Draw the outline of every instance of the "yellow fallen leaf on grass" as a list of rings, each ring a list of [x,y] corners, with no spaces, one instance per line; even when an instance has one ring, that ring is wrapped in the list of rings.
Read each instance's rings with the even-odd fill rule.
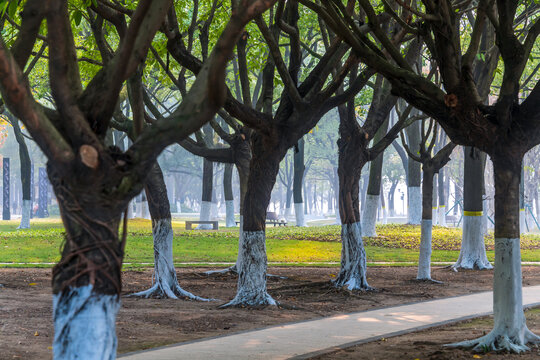
[[[476,359],[480,359],[483,357],[481,356],[476,354],[472,356],[474,357],[472,358]]]
[[[34,335],[35,336],[39,336],[39,334],[37,330]]]
[[[53,349],[52,346],[47,347],[48,350],[52,350]]]
[[[36,283],[30,283],[27,285],[32,286],[34,286],[38,284]]]

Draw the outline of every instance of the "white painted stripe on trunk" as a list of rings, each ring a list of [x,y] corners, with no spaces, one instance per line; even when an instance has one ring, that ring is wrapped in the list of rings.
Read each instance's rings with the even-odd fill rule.
[[[304,214],[304,203],[294,203],[295,213],[296,222],[296,226],[303,227],[307,227]]]

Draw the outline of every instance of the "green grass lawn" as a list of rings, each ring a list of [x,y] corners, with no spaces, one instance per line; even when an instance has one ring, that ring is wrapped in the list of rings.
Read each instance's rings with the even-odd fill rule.
[[[309,263],[323,264],[340,261],[340,226],[322,226],[306,228],[286,227],[268,227],[267,232],[267,244],[268,262],[298,265]],[[18,223],[14,221],[0,223],[0,263],[45,263],[58,261],[63,239],[63,227],[59,219],[33,220],[31,230],[16,230]],[[185,231],[183,221],[174,221],[173,225],[175,234],[174,251],[174,260],[178,263],[232,262],[236,260],[238,240],[238,228],[224,228],[218,231]],[[420,227],[407,225],[386,225],[377,227],[378,238],[364,238],[368,262],[387,262],[400,263],[417,261],[420,236]],[[137,219],[129,222],[125,262],[130,263],[153,263],[153,247],[150,221]],[[461,229],[434,227],[432,262],[453,262],[458,258],[461,236]],[[522,239],[522,261],[540,261],[540,235],[524,235]],[[485,237],[489,260],[493,261],[493,234]]]

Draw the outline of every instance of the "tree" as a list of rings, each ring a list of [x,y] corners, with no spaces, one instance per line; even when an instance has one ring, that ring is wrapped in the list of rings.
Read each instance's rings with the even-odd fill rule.
[[[144,59],[155,33],[161,25],[173,1],[157,0],[139,2],[128,25],[120,18],[120,42],[112,58],[108,59],[83,89],[77,60],[67,1],[53,1],[46,3],[30,0],[25,3],[18,38],[9,49],[4,40],[0,41],[0,90],[3,100],[11,112],[24,123],[30,134],[48,158],[48,173],[57,197],[66,232],[66,238],[61,260],[53,270],[53,297],[55,332],[53,350],[56,358],[73,358],[82,353],[89,358],[114,358],[116,351],[115,321],[121,288],[120,275],[126,235],[126,217],[124,216],[123,237],[119,240],[118,231],[122,216],[130,199],[141,191],[158,154],[168,145],[182,140],[213,117],[225,100],[224,82],[226,65],[238,38],[249,20],[272,5],[272,1],[243,0],[239,2],[207,61],[187,94],[173,115],[143,129],[142,111],[133,108],[137,138],[133,145],[125,152],[105,146],[104,140],[124,82],[132,76]],[[40,32],[40,25],[45,18],[47,26],[47,39],[51,48],[49,55],[49,76],[55,109],[48,108],[35,101],[26,78],[22,73]]]
[[[432,61],[437,65],[445,91],[428,79],[415,73],[382,31],[374,9],[368,0],[359,0],[360,7],[365,13],[377,39],[386,52],[381,52],[373,41],[359,33],[357,24],[341,4],[325,0],[319,5],[307,0],[300,0],[320,14],[334,31],[352,46],[359,58],[382,74],[393,84],[393,92],[438,121],[453,142],[460,145],[474,146],[487,153],[493,161],[495,184],[495,240],[494,329],[482,338],[461,343],[455,346],[469,346],[479,350],[485,349],[496,350],[504,349],[515,352],[527,350],[527,343],[540,341],[539,337],[528,330],[523,312],[522,301],[521,267],[519,245],[519,186],[523,155],[540,142],[540,133],[537,126],[540,114],[540,82],[536,83],[527,94],[520,91],[522,77],[540,30],[540,22],[537,17],[525,23],[538,9],[538,5],[516,0],[479,1],[478,6],[469,12],[475,19],[467,46],[462,46],[459,22],[464,13],[459,8],[459,2],[423,0],[424,12],[403,4],[401,12],[411,16],[409,23],[385,6],[386,14],[407,26],[408,30],[423,37],[428,47]],[[477,55],[483,27],[488,21],[495,29],[497,46],[504,66],[501,85],[496,102],[492,105],[486,105],[478,90],[471,73],[475,61],[484,61]]]
[[[409,157],[422,164],[423,177],[422,188],[422,210],[421,237],[417,279],[433,281],[431,277],[431,270],[430,265],[431,261],[432,241],[432,219],[433,213],[432,209],[434,184],[434,175],[438,173],[450,160],[450,156],[456,145],[450,142],[434,154],[433,151],[437,142],[438,128],[434,123],[433,119],[430,119],[428,129],[425,129],[425,121],[421,120],[421,137],[419,155],[414,154],[406,145],[403,134],[401,132],[402,140]],[[432,137],[430,142],[429,140],[430,135]]]

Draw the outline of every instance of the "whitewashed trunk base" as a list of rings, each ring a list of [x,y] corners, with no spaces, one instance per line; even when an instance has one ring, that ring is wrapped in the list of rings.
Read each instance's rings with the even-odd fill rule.
[[[239,263],[237,260],[238,280],[238,286],[235,298],[229,302],[221,306],[222,308],[236,306],[256,306],[277,305],[277,302],[267,293],[266,284],[267,259],[265,241],[265,231],[244,231],[241,238],[241,242],[239,252]]]
[[[294,203],[295,213],[296,222],[296,226],[301,227],[307,227],[304,214],[304,203]]]
[[[199,216],[200,221],[210,221],[211,210],[212,204],[211,202],[204,201],[201,203],[200,218]],[[210,230],[213,228],[211,224],[199,224],[196,228],[196,229],[203,230]]]
[[[115,323],[116,317],[120,304],[118,296],[94,293],[92,284],[82,287],[70,288],[59,294],[53,295],[53,314],[55,331],[53,343],[53,355],[55,360],[83,359],[88,360],[111,360],[116,358],[117,342]]]
[[[369,237],[377,237],[376,228],[377,214],[379,202],[379,195],[372,195],[366,194],[366,201],[364,209],[362,216],[362,223],[361,228],[362,232],[362,236]]]
[[[432,220],[423,219],[421,223],[421,237],[419,257],[417,279],[420,280],[431,280],[431,271],[430,264],[431,260],[432,244]]]
[[[173,231],[171,223],[171,219],[159,219],[153,221],[154,257],[154,266],[153,285],[150,289],[132,294],[127,296],[149,298],[170,298],[174,299],[183,298],[200,301],[209,301],[209,299],[202,298],[182,289],[178,283],[176,271],[173,262]]]
[[[361,226],[360,222],[349,224],[343,224],[341,232],[342,245],[341,258],[341,266],[339,274],[333,284],[339,288],[345,288],[349,290],[372,290],[367,281],[366,276],[366,255],[363,243]]]
[[[382,223],[383,224],[385,225],[388,224],[388,212],[386,208],[387,207],[382,207],[383,216]]]
[[[520,225],[520,233],[523,234],[528,232],[526,220],[526,214],[525,209],[520,209],[519,215]]]
[[[422,202],[421,187],[408,187],[408,224],[418,225],[421,223],[422,211]]]
[[[527,327],[523,310],[522,291],[522,281],[520,247],[520,239],[496,238],[495,243],[494,298],[494,328],[490,333],[478,339],[447,345],[453,347],[467,347],[477,351],[505,351],[520,353],[529,350],[528,343],[540,343],[540,337],[531,332]]]
[[[446,216],[446,207],[443,205],[439,207],[438,216],[438,222],[439,226],[446,227],[447,227]]]
[[[148,201],[142,201],[141,204],[141,218],[146,219],[151,219],[151,217],[150,215]]]
[[[22,209],[22,215],[20,224],[18,228],[19,229],[30,229],[30,222],[32,202],[31,200],[23,200]]]
[[[234,200],[227,200],[226,203],[226,227],[236,227],[235,215],[234,210]]]
[[[487,258],[484,240],[483,216],[473,216],[463,215],[463,234],[460,252],[457,262],[451,267],[455,270],[460,269],[472,269],[479,270],[492,269],[493,267]]]
[[[438,219],[439,221],[439,211],[438,207],[433,207],[432,210],[432,225],[434,226],[439,224]]]

